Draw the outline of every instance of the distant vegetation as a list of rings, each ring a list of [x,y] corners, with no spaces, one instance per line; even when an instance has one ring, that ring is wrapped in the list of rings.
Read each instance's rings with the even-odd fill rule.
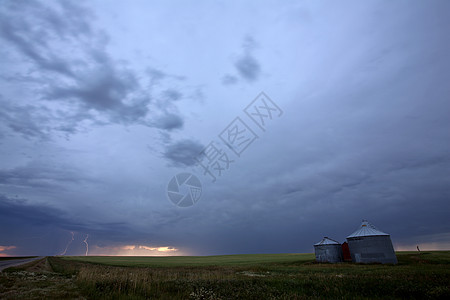
[[[319,264],[314,262],[312,254],[295,254],[241,255],[198,257],[53,257],[18,268],[8,268],[6,274],[0,275],[0,298],[10,299],[23,298],[70,298],[85,297],[89,299],[107,298],[124,299],[318,299],[328,298],[379,299],[450,299],[450,251],[437,252],[397,252],[399,265],[363,265],[350,263],[332,264]],[[33,276],[45,276],[46,280],[34,280]],[[25,294],[17,294],[20,289]],[[59,288],[53,289],[56,284]]]

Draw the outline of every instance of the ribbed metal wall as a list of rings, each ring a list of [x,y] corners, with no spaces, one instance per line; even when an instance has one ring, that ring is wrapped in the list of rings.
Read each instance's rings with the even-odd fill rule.
[[[340,244],[330,244],[326,245],[316,245],[314,246],[316,259],[317,262],[327,262],[334,263],[341,262],[343,261],[342,256],[342,248]]]
[[[384,264],[389,263],[396,264],[397,260],[389,234],[382,236],[371,236],[355,237],[347,238],[348,244],[353,262],[360,263],[382,263]]]

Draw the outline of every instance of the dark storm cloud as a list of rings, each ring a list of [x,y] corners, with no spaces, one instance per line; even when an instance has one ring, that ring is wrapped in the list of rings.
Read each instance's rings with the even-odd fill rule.
[[[259,77],[261,72],[261,68],[260,64],[253,54],[254,50],[257,48],[257,44],[255,40],[251,36],[247,36],[244,40],[242,46],[244,53],[240,55],[234,63],[234,67],[235,67],[240,77],[249,82],[255,82]],[[227,85],[231,85],[236,84],[238,80],[237,77],[229,74],[226,74],[222,79],[222,84]]]
[[[69,62],[62,57],[58,57],[57,51],[51,51],[51,41],[58,38],[65,42],[74,39],[81,42],[80,38],[86,34],[90,34],[92,30],[87,20],[90,15],[88,11],[76,5],[66,2],[60,2],[61,6],[57,9],[43,5],[37,1],[6,1],[0,11],[0,30],[1,36],[12,44],[21,52],[30,59],[41,69],[56,72],[71,77],[75,76]],[[81,14],[75,17],[77,13]]]
[[[0,120],[11,130],[21,135],[26,138],[32,138],[45,139],[47,138],[47,134],[45,126],[50,120],[48,114],[45,114],[45,109],[39,109],[31,105],[23,106],[14,105],[0,98],[0,103],[2,103],[2,110],[0,110]]]
[[[127,124],[138,124],[146,126],[156,126],[160,129],[169,130],[182,127],[182,119],[173,109],[169,113],[165,106],[159,107],[165,115],[158,120],[152,122],[151,97],[146,85],[158,84],[165,78],[182,79],[176,76],[168,75],[156,69],[147,69],[148,78],[142,78],[137,73],[110,57],[105,48],[108,43],[108,37],[104,32],[94,29],[91,25],[93,14],[87,9],[72,2],[56,2],[51,6],[35,1],[19,2],[7,1],[0,11],[0,37],[31,63],[30,75],[13,75],[10,80],[14,80],[33,88],[38,92],[32,96],[42,105],[33,107],[21,105],[5,111],[0,115],[12,130],[28,137],[43,137],[56,130],[68,134],[77,133],[77,128],[84,120],[96,125],[112,123]],[[164,96],[173,102],[182,96],[176,89],[167,89]],[[57,115],[45,109],[53,102],[64,105],[63,109],[59,107]],[[67,55],[65,51],[71,51],[71,55]],[[43,129],[37,128],[38,124]]]
[[[2,106],[0,113],[0,127],[6,134],[10,136],[11,132],[19,135],[27,139],[36,139],[44,141],[51,141],[52,132],[55,131],[66,137],[79,132],[79,122],[83,120],[89,120],[94,124],[102,125],[102,122],[94,119],[90,112],[81,109],[67,110],[53,110],[48,107],[35,103],[25,104],[21,105],[16,103],[13,99],[9,99],[0,95],[0,102]]]
[[[136,236],[136,231],[131,230],[128,225],[122,222],[103,222],[90,219],[84,219],[70,214],[70,212],[59,209],[46,204],[37,204],[22,198],[10,197],[0,194],[0,233],[2,237],[2,243],[16,246],[15,249],[8,251],[8,255],[28,255],[31,253],[38,255],[57,255],[61,253],[67,243],[67,235],[72,231],[84,237],[89,233],[90,241],[101,243],[103,239],[109,242],[117,240],[122,241],[129,239],[138,239]],[[77,252],[71,252],[75,255],[84,254],[85,249],[83,244],[79,241]]]
[[[88,228],[79,223],[69,219],[68,214],[58,209],[45,205],[31,204],[25,199],[14,199],[0,194],[0,212],[2,223],[14,222],[16,225],[20,223],[27,226],[34,225],[40,226],[45,225],[62,227],[66,229],[79,230],[85,230]]]
[[[62,101],[76,101],[81,105],[80,109],[84,110],[93,109],[105,116],[112,122],[125,124],[145,122],[145,117],[149,111],[147,106],[149,99],[144,95],[139,95],[133,94],[139,89],[139,85],[134,75],[129,72],[109,67],[112,65],[102,65],[97,71],[92,71],[84,78],[79,78],[75,85],[50,88],[45,96],[48,99]],[[130,104],[125,103],[126,99],[135,102]]]
[[[167,113],[161,117],[157,118],[154,124],[155,127],[166,130],[170,131],[174,129],[179,129],[183,127],[184,122],[182,118],[178,115],[169,113]]]
[[[173,165],[178,166],[191,166],[196,164],[196,159],[204,147],[201,143],[191,140],[180,140],[168,146],[163,154],[165,158],[169,160]]]
[[[37,161],[35,162],[31,162],[26,165],[10,169],[0,169],[0,185],[6,185],[10,187],[29,188],[57,188],[60,192],[63,184],[80,184],[85,182],[89,182],[91,183],[96,181],[95,179],[87,177],[83,177],[83,173],[79,170],[65,166],[62,164],[51,164]]]
[[[258,79],[261,69],[259,62],[251,55],[247,53],[236,61],[235,66],[238,72],[242,77],[248,81],[252,82]]]
[[[260,75],[261,69],[260,63],[256,59],[253,55],[254,50],[257,46],[257,44],[253,37],[247,36],[244,40],[243,44],[244,54],[235,62],[235,66],[240,76],[246,80],[250,82],[256,81]]]
[[[8,251],[7,255],[58,255],[62,253],[70,239],[70,232],[75,232],[75,240],[67,253],[71,255],[84,255],[86,249],[83,240],[89,234],[89,247],[107,248],[116,245],[145,244],[167,246],[172,238],[163,235],[161,231],[177,221],[188,218],[175,211],[161,213],[154,211],[145,211],[146,218],[151,218],[155,222],[149,227],[142,228],[130,227],[129,222],[114,222],[102,221],[88,214],[75,213],[43,203],[33,203],[33,201],[15,196],[7,196],[0,193],[0,227],[1,245],[15,246],[16,248]]]
[[[450,196],[450,192],[447,187],[449,162],[436,163],[431,160],[418,170],[413,167],[392,172],[379,161],[347,161],[345,165],[320,170],[315,174],[308,174],[300,169],[302,165],[288,154],[285,159],[277,159],[277,163],[284,171],[273,174],[273,170],[257,168],[258,172],[252,172],[253,161],[239,167],[250,171],[233,179],[232,190],[227,188],[228,182],[216,190],[212,185],[206,186],[200,204],[202,209],[196,216],[203,221],[198,225],[193,221],[179,220],[186,226],[186,232],[202,232],[202,237],[192,237],[192,244],[202,244],[199,251],[205,254],[215,254],[236,253],[236,248],[241,253],[304,252],[312,251],[312,244],[319,241],[322,236],[330,236],[342,242],[353,231],[359,226],[362,218],[367,218],[381,229],[391,234],[395,244],[428,243],[436,240],[433,234],[437,233],[444,234],[450,231],[446,215],[450,208],[450,204],[447,200]],[[370,176],[360,173],[358,166],[364,166],[374,170]],[[269,157],[271,152],[268,150],[258,156]],[[431,178],[421,178],[425,174],[436,174]],[[292,170],[298,167],[298,173]],[[234,237],[228,240],[224,236]],[[422,236],[415,240],[413,236]]]

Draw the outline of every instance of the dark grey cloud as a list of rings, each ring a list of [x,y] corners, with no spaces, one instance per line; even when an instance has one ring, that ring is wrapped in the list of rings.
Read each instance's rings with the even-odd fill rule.
[[[55,39],[59,39],[66,43],[72,40],[83,42],[82,38],[88,36],[93,32],[87,20],[91,15],[87,10],[75,4],[62,1],[57,3],[58,7],[51,7],[43,4],[38,1],[29,1],[25,2],[15,1],[5,1],[0,12],[1,15],[0,28],[1,37],[12,44],[23,54],[31,60],[41,69],[54,72],[71,77],[73,77],[74,73],[69,61],[55,51],[51,51],[51,41]],[[74,13],[80,13],[79,17],[75,17]]]
[[[204,148],[203,144],[193,140],[189,140],[181,140],[173,143],[167,146],[163,154],[165,158],[169,160],[173,165],[178,166],[191,166],[197,163],[196,159],[200,153]]]
[[[245,36],[242,47],[244,51],[239,56],[234,63],[234,66],[239,76],[248,82],[252,82],[256,81],[259,77],[261,72],[261,66],[258,60],[254,56],[254,51],[257,47],[257,44],[253,37],[249,36]],[[222,77],[222,84],[227,85],[232,85],[238,83],[238,77],[228,74]]]
[[[149,97],[144,94],[140,95],[135,92],[139,90],[139,85],[134,75],[130,72],[114,68],[109,65],[99,66],[99,70],[92,71],[84,78],[80,78],[75,85],[69,86],[58,86],[49,89],[44,97],[49,100],[53,100],[79,103],[81,111],[93,109],[107,117],[112,122],[128,124],[133,123],[141,123],[145,124],[145,118],[149,112],[148,105],[150,101]],[[127,100],[133,103],[126,103]]]
[[[235,66],[240,76],[250,82],[256,81],[260,75],[261,69],[259,62],[249,53],[248,53],[238,59],[235,63]]]
[[[83,78],[78,81],[76,86],[68,87],[58,87],[51,90],[47,96],[49,99],[67,99],[67,101],[71,101],[75,100],[79,101],[89,109],[92,108],[98,111],[107,111],[122,110],[126,108],[123,102],[130,90],[135,90],[137,83],[131,74],[116,74],[117,71],[109,68],[106,69],[102,69],[97,72],[93,72],[88,78]]]
[[[12,104],[0,98],[0,102],[3,106],[0,112],[0,120],[2,120],[2,125],[15,132],[26,138],[30,138],[47,139],[46,123],[47,125],[50,120],[49,115],[45,113],[45,109],[39,109],[32,105],[20,106]]]
[[[2,237],[1,244],[13,245],[17,248],[7,252],[10,255],[59,255],[67,244],[68,238],[70,232],[75,232],[78,239],[84,238],[88,233],[93,244],[100,244],[106,241],[110,242],[115,240],[126,241],[129,237],[139,239],[136,235],[136,231],[131,230],[128,225],[122,222],[103,222],[95,220],[82,219],[66,211],[44,203],[37,204],[23,198],[14,197],[10,197],[0,194],[0,234]],[[79,239],[78,244],[74,243],[67,254],[78,255],[83,255],[85,250],[84,244]],[[106,240],[103,238],[110,236]]]
[[[2,215],[2,222],[7,223],[12,222],[17,223],[21,222],[24,224],[34,226],[32,225],[40,226],[45,225],[61,227],[65,229],[78,230],[85,230],[89,227],[86,227],[80,223],[73,220],[69,220],[68,214],[56,208],[43,204],[35,204],[29,203],[26,199],[20,198],[17,199],[5,196],[0,194],[0,212]]]
[[[183,80],[180,76],[169,75],[155,68],[147,68],[147,79],[136,71],[126,67],[124,63],[111,58],[107,52],[108,36],[100,30],[94,29],[91,23],[95,21],[93,13],[88,9],[73,2],[61,1],[50,4],[37,1],[18,2],[14,1],[7,1],[0,11],[0,38],[28,63],[29,69],[27,76],[21,74],[2,76],[36,91],[32,96],[32,102],[40,105],[28,105],[18,104],[3,111],[0,116],[10,129],[27,137],[38,137],[43,138],[55,131],[68,135],[78,132],[81,122],[99,125],[113,123],[126,124],[137,124],[150,127],[156,125],[159,129],[168,130],[182,127],[182,119],[174,109],[168,110],[165,103],[159,103],[151,109],[152,99],[150,87],[161,84],[163,79]],[[163,96],[172,101],[178,100],[183,95],[175,89],[166,89]],[[53,105],[59,105],[56,113],[48,108]],[[71,49],[71,55],[67,55],[63,49]],[[159,116],[157,121],[152,120],[155,115]]]
[[[175,114],[167,113],[161,117],[157,118],[154,124],[155,127],[166,130],[170,131],[174,129],[179,129],[183,127],[184,122],[181,116]]]
[[[40,188],[51,188],[60,190],[64,189],[63,185],[68,183],[73,184],[93,183],[97,180],[84,175],[82,171],[72,167],[63,164],[45,163],[38,161],[33,161],[28,164],[10,169],[0,169],[0,185],[11,187],[24,188],[31,188],[35,189]]]
[[[161,246],[170,246],[174,241],[174,237],[165,235],[163,230],[180,221],[191,218],[174,211],[163,213],[156,211],[141,211],[142,215],[154,221],[144,228],[130,227],[129,222],[113,221],[103,221],[91,215],[75,213],[67,209],[58,208],[53,205],[34,201],[16,196],[7,196],[0,193],[0,245],[14,245],[15,249],[8,251],[8,255],[58,255],[62,253],[71,238],[70,232],[74,232],[74,240],[70,245],[67,255],[84,255],[86,249],[83,240],[89,234],[89,246],[91,250],[96,247],[107,248],[118,246],[139,244]]]
[[[26,139],[35,139],[44,141],[48,141],[52,139],[53,133],[57,133],[67,138],[71,135],[85,130],[80,126],[80,122],[87,121],[91,124],[103,125],[108,123],[104,121],[96,120],[92,113],[87,110],[82,109],[77,103],[71,111],[70,109],[64,110],[58,109],[56,110],[41,104],[39,101],[33,101],[28,104],[18,104],[12,99],[0,96],[0,102],[2,106],[0,113],[0,130],[4,131],[4,134],[9,136],[17,134]],[[124,121],[127,115],[123,115],[120,122]]]

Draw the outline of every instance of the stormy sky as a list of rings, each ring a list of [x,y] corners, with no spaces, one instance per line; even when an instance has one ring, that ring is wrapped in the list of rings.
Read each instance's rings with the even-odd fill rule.
[[[33,1],[1,0],[0,13],[0,255],[202,255],[248,253],[285,253],[312,252],[312,246],[325,235],[343,242],[366,218],[381,230],[390,233],[396,249],[450,249],[450,1],[137,1]],[[179,207],[170,200],[167,188],[172,177],[183,172],[195,175],[201,182],[201,198],[190,207]],[[214,148],[219,154],[214,156],[222,169],[213,167],[212,156]],[[185,186],[179,190],[182,195],[190,191]]]

